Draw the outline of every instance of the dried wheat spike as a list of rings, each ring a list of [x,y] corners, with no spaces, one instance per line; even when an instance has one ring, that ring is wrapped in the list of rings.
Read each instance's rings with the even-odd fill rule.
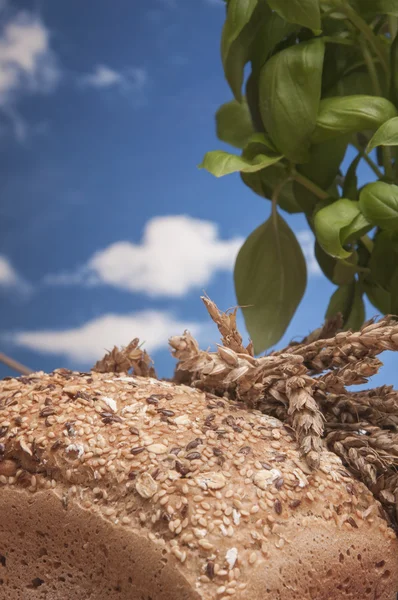
[[[223,344],[214,352],[201,351],[196,341],[187,331],[183,336],[171,338],[170,343],[173,355],[178,359],[175,379],[245,404],[274,416],[292,425],[302,451],[311,467],[317,467],[323,447],[324,421],[327,420],[326,441],[329,448],[340,456],[351,472],[362,479],[371,489],[381,476],[398,467],[398,437],[382,428],[394,426],[398,429],[398,396],[391,388],[383,387],[374,391],[349,393],[345,387],[362,383],[378,371],[381,363],[375,356],[386,349],[398,349],[398,323],[387,317],[376,323],[372,321],[365,324],[360,332],[337,332],[342,326],[339,318],[328,322],[298,345],[292,345],[286,350],[255,358],[251,350],[245,349],[236,327],[236,311],[231,315],[222,314],[209,299],[205,298],[204,303],[223,336]],[[315,379],[309,375],[323,373]]]
[[[387,432],[377,428],[373,428],[367,424],[361,423],[351,426],[347,426],[345,430],[340,428],[327,434],[326,438],[326,442],[329,448],[341,457],[343,461],[357,477],[362,478],[369,487],[375,485],[378,477],[387,471],[388,468],[398,464],[398,447],[393,439],[388,439]],[[384,449],[391,443],[391,451]]]
[[[386,511],[389,518],[390,522],[398,533],[398,473],[394,470],[388,469],[385,474],[379,477],[377,481],[378,482],[369,488],[376,498],[378,498]]]
[[[348,364],[354,364],[367,357],[374,357],[385,350],[398,350],[398,323],[390,317],[384,317],[379,322],[370,321],[364,324],[359,332],[339,332],[332,338],[318,340],[310,343],[290,347],[289,352],[303,356],[305,364],[313,374],[320,373],[328,369],[343,367]],[[274,353],[278,356],[283,351]]]
[[[264,397],[264,393],[276,381],[289,377],[296,366],[307,371],[302,365],[303,360],[301,356],[285,355],[265,357],[257,359],[246,353],[238,353],[229,348],[219,345],[216,352],[202,351],[190,333],[186,331],[182,336],[173,336],[169,341],[173,356],[179,360],[176,371],[189,371],[192,375],[192,382],[196,385],[206,386],[210,389],[216,388],[222,391],[235,390],[236,397],[241,400],[254,402]]]
[[[322,393],[322,397],[318,392],[317,399],[328,422],[341,423],[356,423],[362,420],[377,426],[398,429],[398,394],[393,390],[392,386],[383,386],[373,390],[369,390],[358,392],[347,392],[338,395]]]
[[[328,393],[344,393],[347,386],[356,385],[367,383],[368,378],[376,374],[382,366],[382,362],[378,359],[373,357],[365,357],[365,358],[354,363],[349,363],[342,367],[329,372],[315,379],[321,390],[322,389],[327,390]]]
[[[325,321],[322,327],[316,329],[307,336],[303,338],[300,342],[296,342],[292,341],[284,350],[277,352],[290,352],[292,347],[296,346],[307,345],[312,342],[323,339],[328,339],[334,337],[338,332],[342,330],[343,324],[343,317],[341,313],[337,313],[335,316],[325,320]]]
[[[115,346],[112,351],[108,352],[101,360],[96,363],[92,370],[101,373],[116,373],[127,372],[132,369],[137,376],[150,377],[156,377],[156,373],[151,359],[147,352],[139,347],[139,340],[136,338],[126,347],[119,349]]]
[[[189,332],[186,330],[182,336],[174,336],[169,339],[169,343],[172,354],[178,361],[175,371],[173,379],[176,383],[183,383],[187,385],[193,385],[199,369],[207,365],[211,360],[207,352],[201,351],[197,342]]]
[[[230,312],[223,312],[219,310],[215,303],[210,300],[207,296],[200,297],[205,305],[210,316],[217,326],[222,336],[222,342],[223,346],[232,350],[238,353],[248,354],[254,356],[253,344],[250,342],[247,347],[244,347],[242,338],[238,330],[237,331],[236,320],[237,308]]]
[[[292,425],[296,432],[297,439],[310,467],[315,468],[319,467],[320,455],[322,448],[321,436],[323,432],[323,418],[315,401],[311,392],[313,384],[313,380],[309,377],[305,376],[296,376],[286,380],[286,394],[289,400],[289,406],[288,413],[292,418]]]
[[[346,435],[345,442],[354,446],[372,449],[376,451],[379,459],[386,467],[398,466],[398,434],[371,424],[365,421],[347,424],[331,424],[327,423],[325,428],[327,432],[330,430],[335,430],[335,439],[336,437],[336,429],[338,426],[337,435],[340,439],[344,439],[344,435]]]

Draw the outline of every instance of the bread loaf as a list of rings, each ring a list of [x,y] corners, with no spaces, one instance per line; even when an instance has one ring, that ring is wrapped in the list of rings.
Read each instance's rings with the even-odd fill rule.
[[[369,490],[347,473],[337,455],[323,451],[319,470],[311,471],[299,454],[294,435],[280,421],[208,393],[149,378],[58,370],[51,374],[40,373],[0,382],[0,600],[297,600],[396,600],[398,585],[398,542]]]

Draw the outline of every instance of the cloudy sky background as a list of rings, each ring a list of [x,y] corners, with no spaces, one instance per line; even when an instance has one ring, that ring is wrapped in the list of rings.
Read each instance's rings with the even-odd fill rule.
[[[154,357],[160,376],[172,375],[173,363],[167,348],[167,337],[189,328],[205,348],[218,341],[217,329],[211,325],[199,298],[204,289],[223,310],[236,304],[231,276],[234,259],[243,239],[269,216],[270,205],[242,185],[237,175],[218,180],[196,168],[206,150],[224,148],[215,137],[214,113],[231,95],[223,78],[219,56],[219,39],[224,16],[222,0],[117,0],[84,0],[26,2],[0,0],[0,350],[35,369],[51,370],[59,366],[86,369],[115,344],[125,344],[138,336]],[[321,276],[312,255],[313,238],[302,217],[284,215],[299,237],[309,264],[309,285],[304,299],[281,344],[305,335],[321,323],[333,286]],[[398,384],[395,356],[385,355],[386,366],[374,382]],[[361,165],[362,184],[370,174]],[[0,377],[12,372],[0,365]],[[370,306],[368,317],[377,312]]]

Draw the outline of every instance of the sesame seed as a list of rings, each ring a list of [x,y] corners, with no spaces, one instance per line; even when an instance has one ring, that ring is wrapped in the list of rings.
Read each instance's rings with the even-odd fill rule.
[[[159,444],[154,443],[156,444],[151,444],[147,446],[147,450],[152,453],[156,455],[167,453],[167,448],[164,444],[158,443]]]
[[[203,549],[208,550],[212,550],[214,546],[211,543],[204,539],[200,539],[198,542],[198,543]]]

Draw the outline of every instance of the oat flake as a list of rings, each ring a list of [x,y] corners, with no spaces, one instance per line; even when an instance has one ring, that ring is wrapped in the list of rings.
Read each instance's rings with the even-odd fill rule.
[[[101,399],[113,412],[116,412],[117,410],[117,404],[115,400],[113,398],[105,396],[102,396]]]
[[[253,478],[253,481],[256,486],[263,490],[265,490],[282,476],[282,473],[277,469],[272,469],[270,470],[261,470],[256,473]]]
[[[232,513],[233,521],[235,525],[239,525],[240,524],[240,520],[241,516],[240,512],[235,509],[233,509]]]
[[[152,498],[155,494],[158,488],[157,484],[149,473],[144,472],[137,477],[136,485],[136,489],[139,495],[144,498],[148,499]]]
[[[147,448],[148,451],[153,453],[156,454],[162,454],[167,453],[167,448],[164,444],[156,443],[154,444],[150,444]]]
[[[226,553],[226,562],[228,563],[229,567],[230,570],[234,568],[236,562],[238,557],[238,552],[237,548],[234,547],[229,549]]]
[[[196,480],[198,484],[203,490],[210,489],[216,490],[224,487],[226,483],[225,477],[220,473],[215,472],[213,473],[207,473],[203,474],[198,478]]]
[[[295,469],[294,468],[293,473],[299,481],[299,487],[302,488],[306,487],[308,484],[309,483],[307,478],[303,472],[299,469]]]

